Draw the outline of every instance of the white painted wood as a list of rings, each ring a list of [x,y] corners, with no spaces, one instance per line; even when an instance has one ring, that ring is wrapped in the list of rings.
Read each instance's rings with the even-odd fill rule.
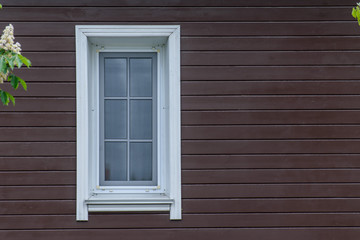
[[[76,101],[77,107],[77,221],[88,221],[88,215],[87,206],[84,201],[88,198],[88,191],[86,186],[88,185],[88,155],[89,157],[88,130],[89,123],[88,114],[88,80],[87,58],[88,60],[87,51],[87,47],[88,43],[85,35],[81,32],[79,28],[76,28],[76,80],[77,82],[76,87],[77,97]]]
[[[101,204],[99,205],[89,205],[89,212],[128,212],[132,211],[141,212],[147,211],[150,212],[167,211],[171,210],[169,204],[158,204],[156,205],[138,204],[118,205],[114,204]]]
[[[176,201],[171,205],[170,214],[170,218],[173,220],[177,220],[181,219],[181,125],[180,123],[181,119],[180,112],[181,114],[180,97],[180,26],[170,35],[168,42],[169,60],[169,124],[169,140],[168,138],[169,146],[169,167],[170,177],[169,181],[170,185],[170,197]]]
[[[95,211],[99,212],[108,211],[170,211],[170,218],[176,220],[181,219],[181,161],[180,110],[180,26],[165,26],[154,25],[142,26],[135,25],[117,26],[90,26],[76,26],[76,61],[77,67],[76,71],[77,85],[77,221],[84,221],[88,220],[88,211]],[[155,188],[139,187],[109,187],[99,186],[98,165],[98,148],[99,143],[98,136],[99,109],[98,84],[98,53],[101,51],[158,51],[159,61],[158,88],[162,94],[159,94],[159,111],[158,134],[160,146],[159,175],[159,185]],[[151,37],[142,44],[140,40],[133,46],[129,45],[129,38],[138,39],[146,39],[146,37]],[[153,39],[162,43],[167,39],[166,46],[162,44],[152,47]],[[107,41],[112,46],[95,46]],[[115,45],[119,38],[119,46]],[[101,38],[108,39],[102,42]],[[124,47],[121,42],[126,43]]]

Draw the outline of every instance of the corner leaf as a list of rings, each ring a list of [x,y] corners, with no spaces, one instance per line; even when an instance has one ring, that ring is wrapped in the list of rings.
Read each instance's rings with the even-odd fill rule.
[[[19,55],[20,54],[16,54],[15,57],[15,62],[18,68],[22,68],[21,67],[23,64],[24,63],[20,60]]]
[[[6,93],[8,97],[11,101],[13,104],[14,107],[15,105],[15,98],[13,97],[14,96],[8,93]]]
[[[1,56],[0,61],[0,72],[3,72],[1,73],[6,74],[8,70],[8,67],[5,59],[4,56]]]
[[[10,82],[12,87],[15,89],[17,89],[19,85],[19,78],[13,74],[12,73],[9,77]]]
[[[22,86],[25,91],[27,91],[27,85],[25,81],[19,77],[16,76],[16,78],[17,78],[19,82]]]
[[[29,68],[31,65],[31,61],[25,57],[20,54],[18,56],[21,62],[27,66]]]
[[[1,100],[3,104],[7,106],[9,102],[9,99],[6,92],[2,90],[1,89],[0,96]]]

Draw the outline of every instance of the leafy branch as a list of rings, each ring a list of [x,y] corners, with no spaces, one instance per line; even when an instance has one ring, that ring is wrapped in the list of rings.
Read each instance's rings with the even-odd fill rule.
[[[4,83],[4,81],[10,82],[11,87],[16,90],[21,85],[26,92],[27,86],[25,81],[13,73],[14,67],[20,68],[24,65],[30,68],[31,64],[30,60],[20,54],[21,48],[20,42],[14,43],[14,28],[10,23],[4,30],[1,36],[0,41],[0,83]],[[0,99],[3,104],[7,106],[10,101],[15,105],[15,100],[14,96],[0,88]],[[0,9],[3,7],[0,3]]]
[[[25,81],[19,77],[12,73],[15,67],[20,68],[24,65],[30,68],[31,64],[30,60],[20,54],[16,53],[12,51],[1,49],[0,52],[0,80],[1,84],[4,80],[8,81],[15,90],[21,85],[26,92],[27,86]],[[7,106],[10,101],[15,105],[15,98],[9,93],[1,89],[0,90],[0,98],[3,104]]]
[[[357,19],[359,25],[360,27],[360,3],[357,3],[357,6],[352,9],[352,16],[356,19]]]

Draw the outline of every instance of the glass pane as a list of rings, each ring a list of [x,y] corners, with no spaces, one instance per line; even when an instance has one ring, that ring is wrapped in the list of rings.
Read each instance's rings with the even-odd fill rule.
[[[134,59],[130,59],[130,96],[135,97],[151,97],[152,95],[152,59],[140,59],[132,58]]]
[[[130,139],[152,139],[152,100],[130,100]]]
[[[105,135],[105,139],[121,139],[126,138],[127,132],[127,100],[105,100]]]
[[[127,179],[127,144],[123,142],[105,142],[105,180],[108,181],[126,181]]]
[[[132,142],[134,143],[130,143],[130,180],[133,181],[151,181],[152,179],[152,169],[153,171],[152,162],[152,143],[143,143],[135,142],[137,143]]]
[[[105,97],[126,97],[127,95],[126,70],[126,59],[116,58],[105,58],[104,68],[104,93]]]

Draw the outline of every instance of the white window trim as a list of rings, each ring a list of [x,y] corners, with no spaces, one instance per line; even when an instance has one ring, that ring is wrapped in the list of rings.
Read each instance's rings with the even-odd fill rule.
[[[128,26],[118,25],[113,26],[81,25],[76,27],[76,53],[77,131],[77,221],[88,221],[88,212],[104,212],[109,211],[113,212],[128,211],[170,211],[170,219],[175,220],[181,219],[181,168],[180,89],[180,26],[174,25]],[[98,110],[93,108],[92,103],[94,98],[91,87],[96,75],[96,71],[92,66],[90,59],[94,57],[94,52],[90,42],[91,37],[115,37],[120,39],[127,37],[166,37],[167,41],[162,56],[167,69],[162,73],[165,80],[166,105],[162,111],[166,120],[164,135],[166,139],[166,151],[164,176],[166,184],[166,190],[152,193],[125,193],[111,189],[104,194],[93,194],[93,185],[94,171],[94,159],[93,142],[98,140],[94,138],[93,116]],[[151,51],[152,45],[141,49],[143,51]],[[113,49],[121,49],[120,45]]]

